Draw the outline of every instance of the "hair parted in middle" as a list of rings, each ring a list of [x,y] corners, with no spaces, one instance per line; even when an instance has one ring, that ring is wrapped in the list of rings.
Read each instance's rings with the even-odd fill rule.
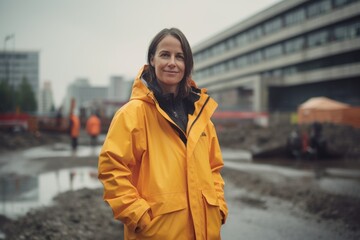
[[[166,36],[170,35],[174,37],[179,40],[183,51],[184,56],[185,70],[183,79],[179,82],[179,91],[178,93],[180,97],[185,97],[189,94],[191,87],[189,82],[190,78],[193,68],[193,57],[191,48],[189,43],[187,39],[183,33],[179,29],[175,28],[165,28],[159,32],[152,40],[149,46],[148,51],[147,58],[147,62],[149,66],[148,70],[150,81],[156,80],[156,76],[155,69],[151,64],[151,60],[154,56],[156,52],[158,45]]]

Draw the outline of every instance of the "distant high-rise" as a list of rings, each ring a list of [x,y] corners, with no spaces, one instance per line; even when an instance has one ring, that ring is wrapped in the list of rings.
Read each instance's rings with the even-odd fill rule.
[[[54,105],[52,89],[50,81],[45,81],[44,84],[43,89],[41,89],[39,97],[38,112],[41,114],[45,114],[50,112],[53,110],[57,110],[52,108],[56,107]]]
[[[64,114],[67,115],[70,111],[71,100],[74,99],[76,104],[76,109],[85,108],[89,108],[88,104],[92,104],[96,101],[100,102],[107,98],[107,91],[108,91],[107,87],[102,87],[100,86],[96,87],[91,85],[88,79],[84,78],[78,78],[73,83],[68,86],[67,91],[63,105]]]
[[[10,50],[8,51],[0,51],[0,81],[7,81],[10,86],[14,86],[15,90],[25,78],[29,84],[30,84],[35,95],[35,98],[38,99],[39,87],[39,51],[17,51]]]
[[[108,91],[108,99],[111,100],[116,100],[124,102],[129,100],[129,98],[131,90],[131,86],[132,82],[130,81],[125,80],[122,76],[112,76],[110,79],[110,81]]]

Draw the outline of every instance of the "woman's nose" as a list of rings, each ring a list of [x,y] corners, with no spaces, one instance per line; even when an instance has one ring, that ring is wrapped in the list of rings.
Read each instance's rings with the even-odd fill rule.
[[[171,66],[175,66],[176,62],[175,64],[175,60],[176,60],[174,56],[171,56],[169,60],[169,61],[168,65]]]

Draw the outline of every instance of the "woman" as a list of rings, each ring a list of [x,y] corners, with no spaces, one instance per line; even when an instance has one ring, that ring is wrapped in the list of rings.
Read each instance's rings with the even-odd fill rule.
[[[148,239],[165,240],[216,239],[220,239],[221,224],[225,222],[228,212],[224,197],[224,182],[220,174],[223,162],[214,126],[210,118],[218,104],[206,94],[205,89],[198,89],[190,77],[193,66],[193,59],[190,45],[182,32],[175,28],[161,30],[154,38],[149,46],[147,59],[148,63],[140,71],[134,82],[130,101],[115,114],[99,157],[99,178],[104,186],[104,199],[112,208],[115,217],[124,223],[124,239]]]

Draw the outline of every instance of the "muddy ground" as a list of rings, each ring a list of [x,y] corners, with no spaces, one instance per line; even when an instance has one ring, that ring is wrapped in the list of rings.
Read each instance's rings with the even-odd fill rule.
[[[6,239],[80,239],[108,240],[123,239],[123,228],[120,222],[113,220],[110,208],[102,201],[102,189],[84,189],[76,191],[69,191],[58,195],[55,199],[55,204],[51,206],[31,211],[24,216],[16,220],[11,220],[4,217],[0,217],[0,230],[6,234]],[[307,212],[311,213],[316,220],[321,221],[334,221],[341,222],[341,227],[337,230],[340,232],[354,231],[359,233],[360,215],[360,206],[359,199],[329,194],[322,192],[315,188],[311,183],[307,184],[289,181],[275,184],[264,180],[261,176],[245,173],[240,174],[235,170],[224,168],[223,175],[226,182],[232,182],[250,192],[261,194],[263,196],[270,196],[289,201],[295,206],[300,208]],[[93,158],[85,157],[77,159],[64,157],[48,160],[42,159],[34,160],[34,162],[47,161],[44,171],[51,171],[59,168],[79,166],[96,166],[97,160]],[[240,196],[238,197],[239,204],[249,204],[248,199]]]
[[[83,189],[76,191],[69,191],[56,196],[54,205],[32,211],[16,220],[12,220],[0,215],[0,231],[6,235],[6,239],[86,239],[103,240],[122,239],[122,227],[121,223],[112,219],[112,213],[110,209],[102,200],[102,189]],[[240,174],[235,170],[224,168],[223,175],[226,182],[230,181],[250,192],[259,193],[264,196],[271,196],[286,200],[305,211],[310,213],[319,221],[339,221],[347,228],[338,231],[359,231],[360,221],[360,204],[359,199],[331,194],[320,191],[310,183],[290,181],[275,184],[270,182],[258,175],[243,172]],[[61,141],[68,141],[67,136],[63,136],[43,134],[35,136],[26,134],[27,135],[9,135],[0,139],[7,142],[9,146],[5,148],[3,142],[0,144],[2,152]],[[50,159],[37,159],[31,160],[34,164],[43,163],[43,172],[78,166],[97,166],[97,158],[93,157],[57,157]],[[226,133],[220,134],[220,138],[224,145],[231,147],[243,147],[247,143],[250,149],[254,149],[257,143],[266,143],[271,134],[267,131],[253,131],[252,135],[231,134]],[[357,141],[357,146],[347,146],[348,149],[354,149],[352,154],[356,153],[359,141]],[[247,199],[239,197],[239,204],[247,204]],[[276,140],[273,136],[273,141],[281,141],[283,135]],[[248,138],[255,139],[249,144]],[[253,137],[256,133],[261,137]],[[233,138],[238,138],[236,143]]]
[[[292,130],[297,128],[300,134],[306,132],[310,138],[312,129],[312,125],[305,125],[299,126],[281,123],[267,127],[262,127],[255,125],[240,126],[218,130],[218,137],[222,146],[238,149],[244,149],[252,152],[254,156],[262,158],[271,157],[286,157],[287,155],[286,147],[288,138]],[[330,123],[321,124],[321,139],[326,143],[327,153],[328,157],[332,158],[333,157],[345,160],[353,160],[360,161],[360,128],[354,128],[350,126],[330,124]]]

